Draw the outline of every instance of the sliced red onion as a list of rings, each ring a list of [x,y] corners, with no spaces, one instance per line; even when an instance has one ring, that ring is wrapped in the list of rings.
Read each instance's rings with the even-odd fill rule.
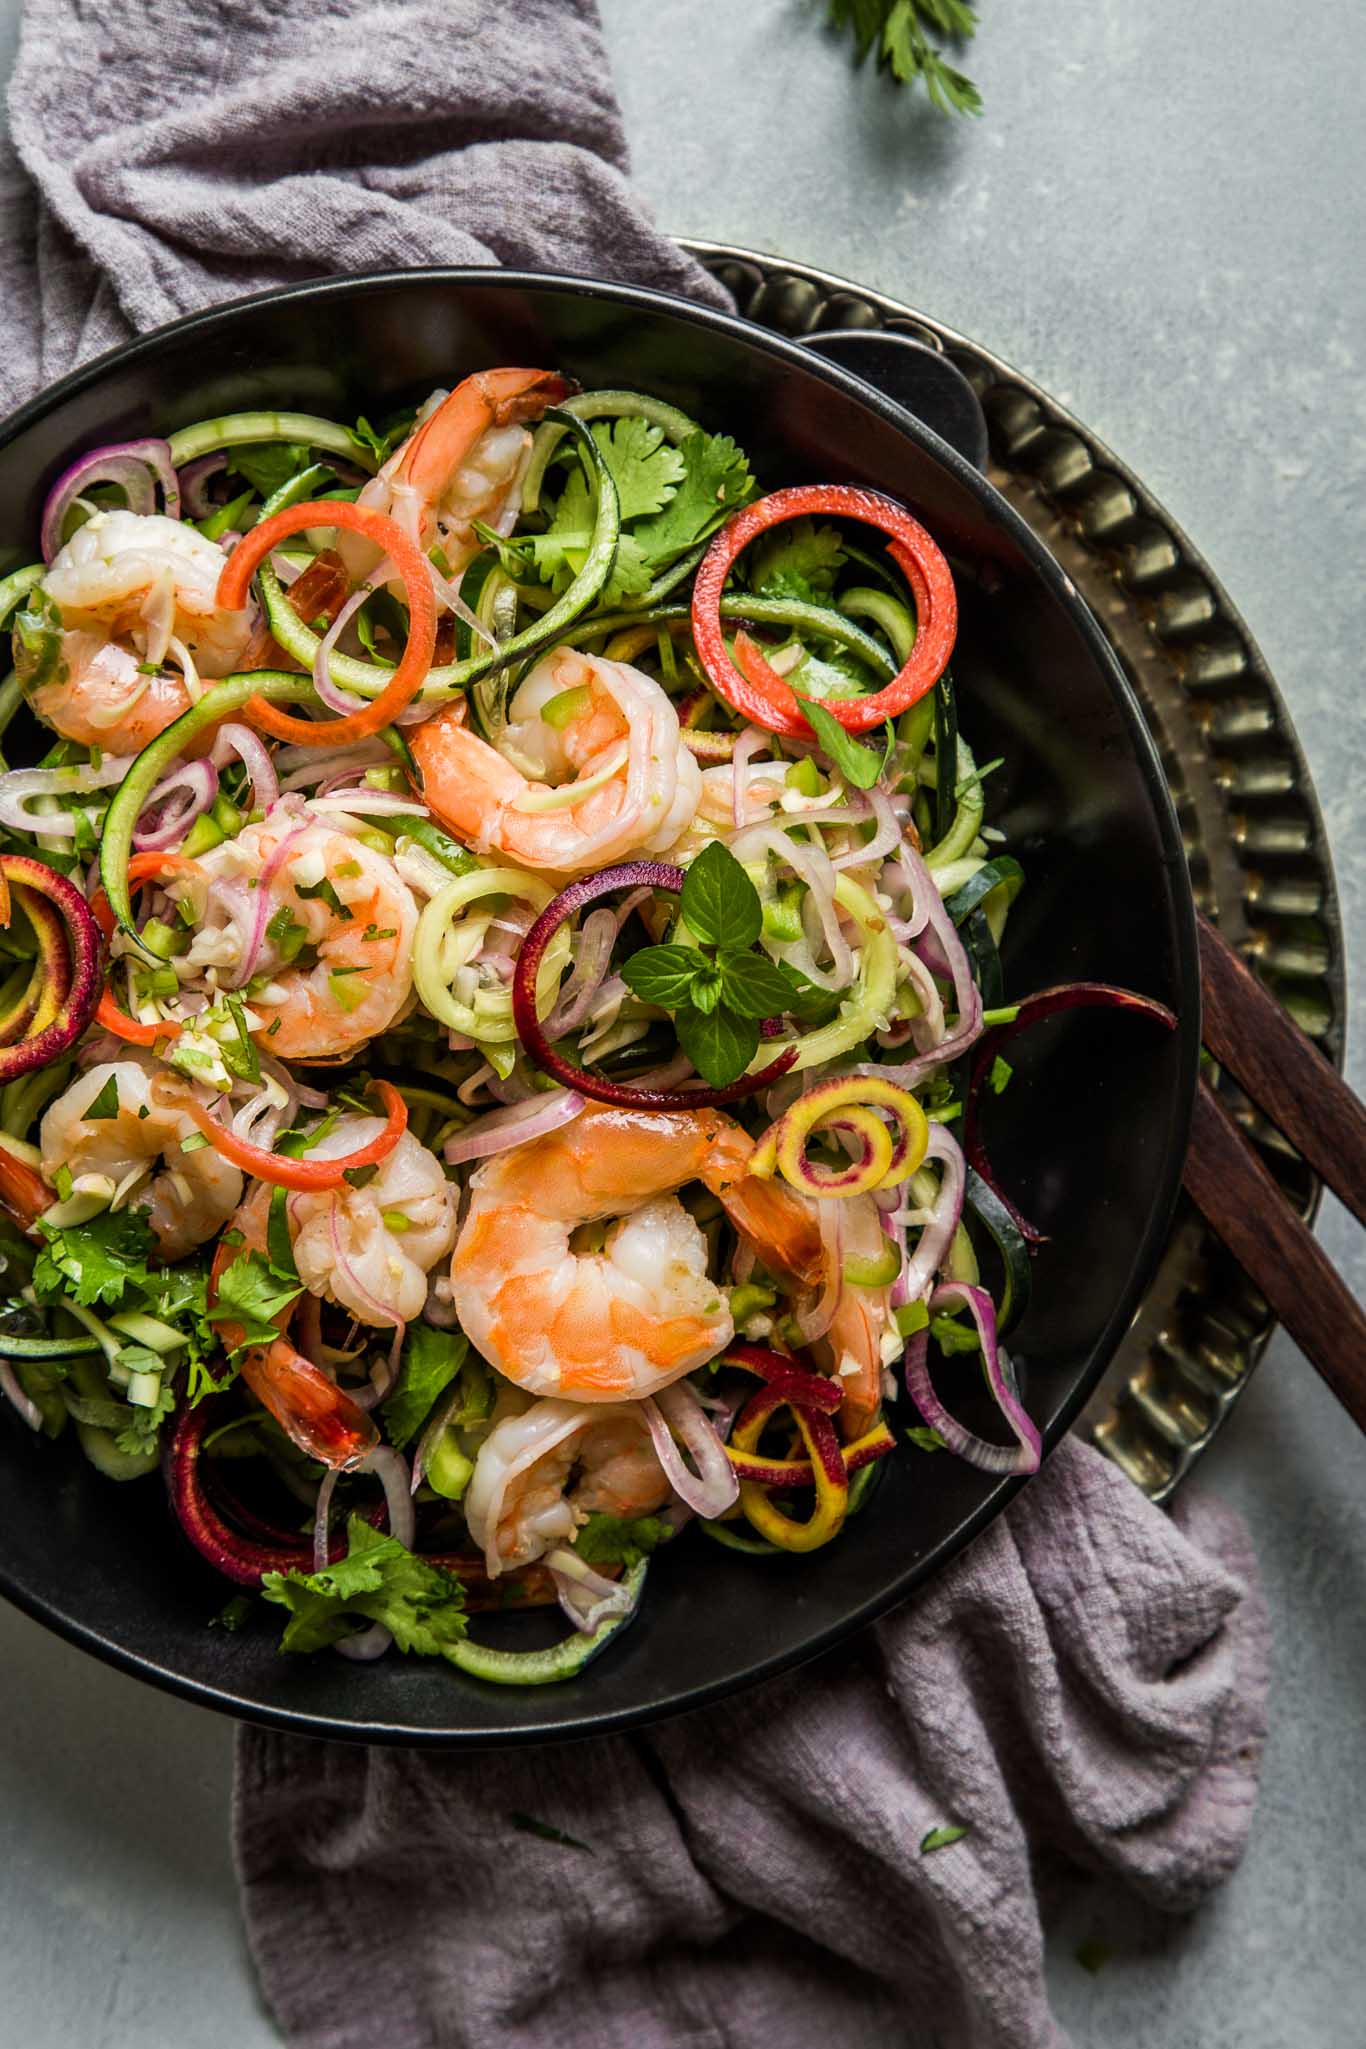
[[[133,835],[132,844],[136,851],[166,852],[178,847],[195,820],[210,808],[218,793],[218,771],[209,758],[201,757],[186,763],[153,788],[148,797]]]
[[[879,784],[867,793],[878,826],[872,840],[833,858],[832,865],[837,871],[854,866],[862,866],[874,860],[880,860],[899,846],[902,836],[901,829],[886,793]]]
[[[458,1317],[451,1294],[449,1279],[445,1274],[434,1273],[429,1277],[428,1294],[422,1313],[423,1320],[436,1328],[450,1329],[457,1325]]]
[[[967,1170],[961,1148],[943,1124],[931,1123],[926,1158],[941,1161],[943,1170],[930,1222],[924,1225],[914,1255],[904,1264],[891,1292],[892,1307],[900,1307],[927,1294],[946,1256],[961,1219]]]
[[[350,1471],[355,1474],[370,1472],[381,1480],[387,1506],[389,1533],[408,1549],[412,1548],[416,1522],[408,1466],[399,1452],[382,1444],[375,1447]],[[313,1571],[319,1572],[325,1569],[330,1557],[329,1528],[331,1501],[340,1469],[332,1468],[327,1472],[318,1490],[313,1537]]]
[[[458,1165],[495,1154],[562,1128],[580,1114],[587,1100],[576,1091],[559,1089],[551,1092],[538,1092],[528,1101],[494,1110],[453,1135],[442,1147],[447,1164]]]
[[[233,988],[243,988],[256,972],[271,912],[271,886],[283,866],[289,851],[307,828],[302,823],[284,835],[264,864],[256,889],[252,894],[252,925],[250,937],[240,962]]]
[[[804,1343],[809,1344],[826,1335],[833,1321],[843,1287],[843,1253],[844,1229],[843,1197],[814,1200],[824,1252],[824,1280],[820,1296],[810,1305],[797,1304],[794,1308],[794,1320]]]
[[[59,768],[7,770],[0,779],[0,824],[20,833],[68,838],[75,836],[75,819],[71,813],[33,814],[25,807],[36,798],[80,797],[122,783],[135,757],[108,756],[97,769],[89,764]]]
[[[41,1431],[43,1424],[42,1411],[23,1389],[9,1360],[0,1358],[0,1389],[21,1417],[34,1432]]]
[[[612,909],[601,907],[587,913],[580,928],[573,969],[545,1023],[546,1034],[553,1040],[561,1038],[583,1023],[604,979],[619,929],[617,914]]]
[[[356,1300],[363,1303],[378,1327],[394,1326],[398,1320],[362,1283],[343,1246],[340,1229],[340,1201],[334,1196],[329,1207],[329,1232],[337,1272],[343,1275]]]
[[[560,1607],[577,1630],[590,1635],[608,1618],[630,1614],[635,1606],[635,1598],[625,1584],[613,1581],[596,1572],[567,1547],[557,1546],[547,1553],[542,1561],[554,1578]]]
[[[700,1516],[712,1520],[731,1506],[738,1497],[738,1481],[721,1439],[687,1381],[679,1381],[640,1403],[662,1470],[677,1495]],[[673,1436],[673,1430],[695,1463],[696,1472],[687,1465]]]
[[[412,1495],[411,1477],[407,1463],[401,1454],[391,1447],[382,1444],[375,1447],[356,1470],[372,1472],[381,1480],[388,1510],[389,1534],[406,1548],[412,1549],[415,1534],[416,1518]]]
[[[983,1005],[962,943],[924,860],[907,844],[903,844],[900,860],[913,876],[915,895],[927,908],[928,924],[951,974],[958,1020],[952,1034],[906,1063],[856,1067],[849,1071],[858,1076],[874,1075],[911,1090],[924,1080],[927,1075],[956,1058],[974,1043],[982,1030]]]
[[[1021,1404],[1013,1366],[997,1345],[994,1304],[986,1290],[953,1280],[938,1285],[927,1304],[932,1316],[948,1304],[966,1303],[977,1326],[988,1385],[1017,1442],[1014,1447],[993,1444],[974,1435],[948,1413],[933,1389],[928,1373],[928,1332],[917,1332],[908,1343],[905,1355],[906,1386],[925,1423],[937,1431],[949,1450],[981,1470],[999,1474],[1029,1474],[1037,1471],[1041,1462],[1041,1434]]]
[[[328,659],[341,633],[372,592],[373,586],[367,583],[361,585],[346,601],[320,640],[313,662],[312,678],[315,689],[321,701],[331,709],[345,715],[364,708],[364,700],[334,684],[331,678]]]
[[[736,831],[742,830],[748,822],[748,765],[755,755],[770,743],[771,735],[751,725],[745,727],[736,739],[732,755],[732,819]]]
[[[204,488],[211,477],[226,470],[229,465],[229,457],[226,451],[219,451],[196,459],[182,466],[177,475],[185,514],[194,519],[209,517],[214,509]]]
[[[243,725],[231,722],[220,727],[209,756],[216,768],[222,769],[234,754],[241,760],[250,779],[253,809],[269,810],[280,796],[279,782],[269,750],[257,733]]]
[[[391,1394],[399,1376],[402,1346],[407,1326],[402,1321],[394,1324],[394,1335],[384,1364],[370,1374],[369,1384],[358,1388],[349,1386],[347,1390],[357,1407],[370,1411]]]
[[[349,1660],[357,1662],[372,1662],[384,1655],[393,1643],[394,1639],[388,1628],[381,1623],[374,1623],[367,1628],[336,1642],[333,1648]]]
[[[830,970],[823,970],[812,960],[805,971],[821,988],[845,990],[855,975],[853,954],[841,926],[834,893],[835,876],[829,855],[820,847],[802,844],[773,823],[764,823],[747,828],[741,835],[731,837],[730,850],[743,865],[752,862],[759,853],[770,853],[805,883],[831,960]]]
[[[329,1528],[331,1499],[339,1476],[339,1469],[329,1467],[319,1487],[314,1514],[313,1549],[313,1572],[323,1571],[329,1561]]]
[[[156,503],[154,483],[161,484],[166,515],[174,519],[180,517],[180,485],[170,459],[169,445],[163,439],[147,438],[104,446],[81,457],[60,476],[48,494],[41,523],[40,543],[44,561],[50,563],[62,545],[61,535],[66,515],[76,497],[96,483],[115,483],[125,490],[129,510],[144,515],[154,512]]]
[[[428,806],[409,794],[363,788],[320,792],[310,800],[313,810],[329,814],[349,814],[373,816],[427,814]]]
[[[283,794],[317,788],[340,774],[393,764],[393,755],[383,742],[366,740],[347,747],[325,751],[321,748],[283,747],[276,754],[274,765],[281,778],[281,790]]]

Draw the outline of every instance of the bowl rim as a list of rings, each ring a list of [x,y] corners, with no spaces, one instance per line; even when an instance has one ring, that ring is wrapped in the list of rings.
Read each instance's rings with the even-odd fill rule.
[[[800,370],[849,396],[931,457],[976,497],[1019,550],[1080,633],[1124,721],[1155,819],[1168,880],[1180,1004],[1175,1031],[1180,1064],[1159,1191],[1134,1249],[1130,1271],[1091,1350],[1090,1362],[1043,1434],[1044,1462],[1073,1426],[1143,1298],[1168,1237],[1179,1194],[1195,1099],[1201,1038],[1196,910],[1177,817],[1154,739],[1113,647],[1061,565],[988,478],[922,422],[869,383],[789,338],[748,320],[658,288],[552,271],[534,272],[475,266],[418,266],[298,280],[196,309],[81,363],[0,421],[1,450],[68,400],[96,387],[113,371],[154,357],[170,340],[227,328],[244,315],[297,301],[318,303],[435,286],[588,298],[670,316],[741,342],[777,364]],[[225,1685],[187,1675],[120,1643],[13,1579],[0,1550],[0,1594],[45,1627],[117,1669],[197,1704],[256,1724],[326,1739],[420,1748],[499,1748],[608,1734],[701,1708],[819,1657],[902,1603],[981,1534],[1034,1475],[1001,1478],[965,1518],[887,1586],[800,1642],[747,1667],[741,1675],[682,1686],[664,1698],[606,1712],[588,1707],[575,1718],[526,1723],[443,1728],[386,1720],[349,1719],[251,1700]]]

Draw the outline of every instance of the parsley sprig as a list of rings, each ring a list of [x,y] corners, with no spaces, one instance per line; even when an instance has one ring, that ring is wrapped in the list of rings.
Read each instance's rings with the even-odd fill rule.
[[[829,0],[827,21],[832,30],[847,30],[855,37],[855,62],[861,64],[875,48],[879,68],[889,71],[899,85],[921,80],[932,103],[942,111],[975,116],[982,111],[982,97],[971,79],[944,59],[935,43],[967,43],[975,34],[979,17],[967,0]]]
[[[805,1011],[809,989],[791,968],[754,949],[762,928],[762,910],[757,890],[738,860],[717,840],[704,849],[687,870],[681,894],[682,922],[690,940],[642,948],[626,961],[621,972],[628,987],[641,1000],[672,1013],[681,1048],[707,1082],[723,1087],[743,1074],[759,1048],[759,1020],[780,1013]]]

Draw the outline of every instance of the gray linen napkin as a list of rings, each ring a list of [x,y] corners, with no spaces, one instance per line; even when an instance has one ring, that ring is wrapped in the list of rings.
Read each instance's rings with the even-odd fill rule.
[[[1264,1734],[1268,1630],[1252,1557],[1238,1521],[1207,1503],[1160,1515],[1094,1452],[1068,1443],[1013,1508],[921,1600],[822,1663],[712,1710],[625,1739],[472,1758],[365,1751],[243,1730],[234,1821],[247,1931],[271,2007],[298,2049],[562,2049],[567,2037],[604,2049],[743,2049],[778,2029],[788,2049],[855,2043],[1046,2049],[1061,2042],[1043,1991],[1038,1882],[1050,1861],[1118,1875],[1159,1907],[1189,1908],[1233,1868],[1246,1840]],[[648,281],[722,304],[718,287],[650,225],[626,183],[624,141],[592,0],[442,0],[440,5],[288,0],[29,0],[10,104],[16,148],[0,157],[0,401],[10,406],[99,349],[206,302],[309,274],[421,263],[505,263]],[[531,1814],[591,1845],[591,1854],[518,1832],[510,1815]],[[952,1820],[970,1832],[942,1850],[923,1851],[927,1831]]]

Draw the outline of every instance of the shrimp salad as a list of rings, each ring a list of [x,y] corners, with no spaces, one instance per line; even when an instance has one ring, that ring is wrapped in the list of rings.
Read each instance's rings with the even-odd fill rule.
[[[377,425],[252,412],[83,453],[49,492],[38,560],[0,582],[13,668],[0,690],[0,744],[23,762],[0,781],[0,1380],[12,1425],[75,1442],[105,1477],[164,1484],[179,1531],[229,1582],[223,1625],[278,1628],[286,1651],[441,1657],[485,1683],[536,1684],[577,1673],[640,1609],[650,1556],[668,1543],[716,1543],[771,1564],[833,1543],[872,1498],[885,1460],[946,1451],[995,1474],[1033,1471],[1041,1446],[1002,1339],[1026,1310],[1034,1230],[995,1185],[978,1126],[1012,1076],[1001,1046],[1032,1017],[1088,1000],[1157,1007],[1089,984],[1006,1003],[997,944],[1024,875],[986,819],[986,775],[956,724],[954,576],[931,534],[892,499],[842,482],[766,491],[737,442],[646,392],[585,391],[554,371],[492,367]],[[489,1611],[559,1603],[563,1638],[549,1651],[501,1645]]]

